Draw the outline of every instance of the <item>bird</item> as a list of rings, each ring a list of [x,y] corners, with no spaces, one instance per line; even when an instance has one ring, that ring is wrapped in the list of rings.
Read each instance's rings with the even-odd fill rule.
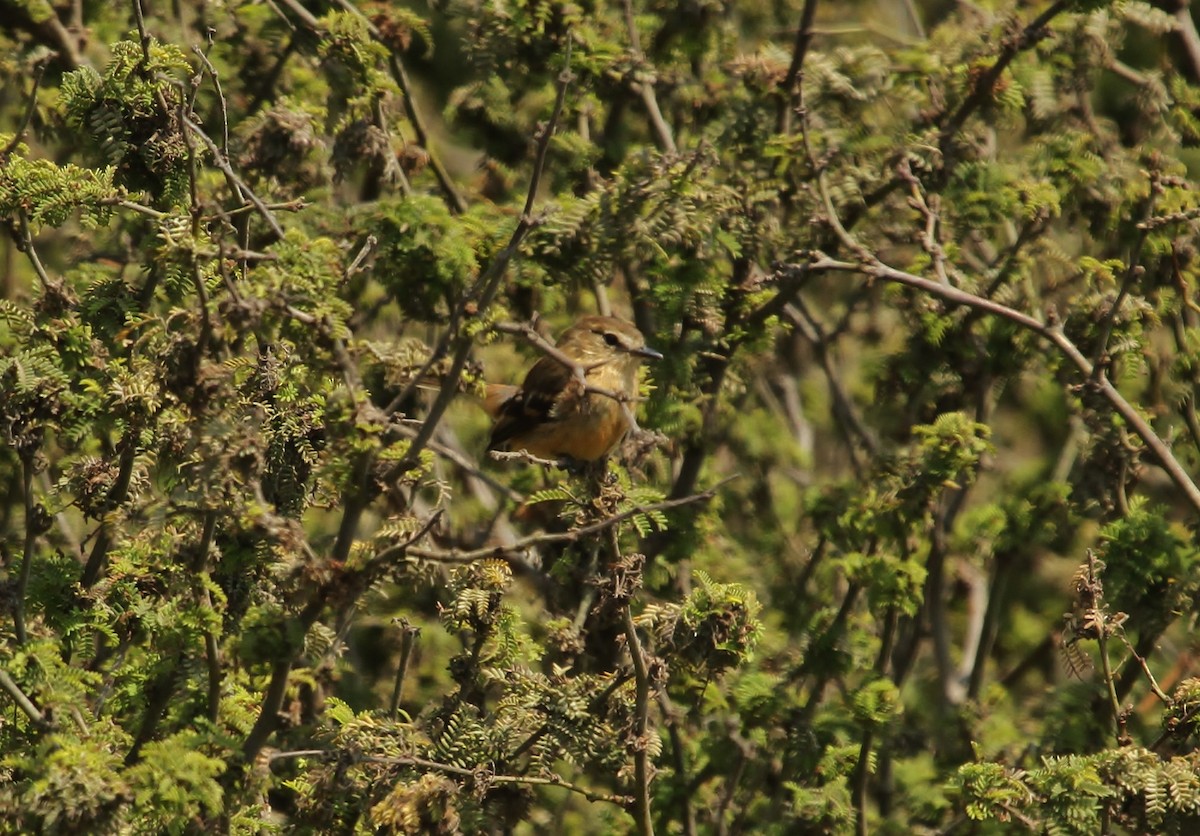
[[[591,315],[582,317],[560,335],[555,346],[560,357],[547,354],[536,361],[520,385],[487,384],[484,407],[494,422],[487,450],[523,452],[538,458],[593,463],[606,458],[634,425],[632,407],[638,392],[638,369],[644,360],[661,360],[663,355],[648,346],[642,333],[630,323],[612,316]],[[574,365],[566,365],[562,358],[569,359]]]

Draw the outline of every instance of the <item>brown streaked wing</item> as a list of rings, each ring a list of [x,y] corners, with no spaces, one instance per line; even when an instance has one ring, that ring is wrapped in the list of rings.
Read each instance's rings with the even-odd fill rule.
[[[571,369],[553,358],[543,356],[531,368],[518,392],[500,406],[488,445],[488,450],[493,450],[547,422],[557,420],[554,410],[558,397],[570,382],[573,374]]]

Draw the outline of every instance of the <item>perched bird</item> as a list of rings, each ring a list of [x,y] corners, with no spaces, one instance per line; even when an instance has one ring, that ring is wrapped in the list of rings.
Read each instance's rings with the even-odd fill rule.
[[[660,353],[646,346],[645,338],[637,328],[621,319],[605,316],[585,316],[561,334],[555,348],[574,364],[575,368],[548,354],[533,364],[520,387],[488,384],[485,409],[495,419],[488,450],[524,451],[537,457],[549,459],[569,458],[582,462],[598,461],[610,453],[633,425],[633,411],[638,389],[637,371],[642,360],[663,358]],[[581,383],[577,370],[584,372]]]

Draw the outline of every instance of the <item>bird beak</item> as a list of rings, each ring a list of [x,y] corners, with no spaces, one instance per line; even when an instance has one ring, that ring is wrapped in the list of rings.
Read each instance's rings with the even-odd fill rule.
[[[659,352],[649,347],[642,347],[642,348],[632,350],[630,353],[641,358],[648,360],[659,360],[663,359],[663,355]]]

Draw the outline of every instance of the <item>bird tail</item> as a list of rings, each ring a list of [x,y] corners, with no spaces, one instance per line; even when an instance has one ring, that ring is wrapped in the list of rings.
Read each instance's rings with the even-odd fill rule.
[[[520,387],[509,384],[487,383],[485,387],[485,393],[482,405],[486,413],[494,419],[499,416],[504,406],[518,391]]]
[[[464,390],[470,397],[472,401],[480,405],[489,416],[494,419],[498,417],[505,404],[517,393],[519,387],[511,384],[485,383],[483,389],[482,397],[477,389],[468,387]],[[427,374],[417,380],[417,388],[423,391],[440,392],[444,385],[444,380],[436,374]]]

